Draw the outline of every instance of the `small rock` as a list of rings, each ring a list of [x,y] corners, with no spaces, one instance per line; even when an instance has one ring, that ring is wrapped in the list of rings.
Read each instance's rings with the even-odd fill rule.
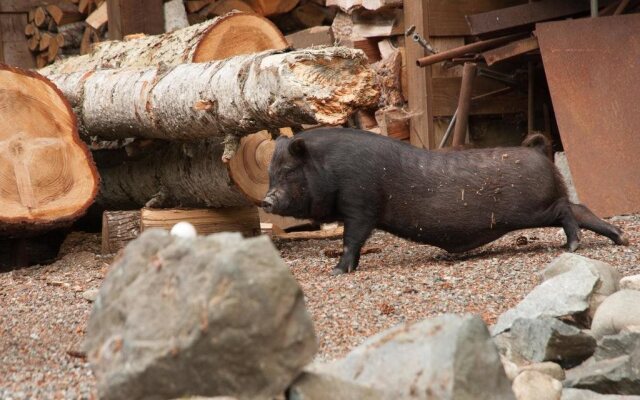
[[[520,373],[526,371],[535,371],[546,374],[559,381],[563,381],[565,378],[565,373],[561,366],[556,363],[552,362],[544,362],[540,363],[535,363],[525,366],[519,367],[517,373]]]
[[[90,302],[94,302],[96,299],[98,295],[99,291],[100,290],[96,288],[92,288],[83,292],[81,296],[86,300]]]
[[[560,400],[562,391],[562,383],[548,375],[535,371],[524,371],[517,376],[513,382],[512,388],[517,400]]]
[[[412,324],[403,324],[387,330],[370,338],[343,358],[323,367],[323,372],[347,380],[382,391],[396,399],[408,398],[415,399],[498,399],[505,400],[514,398],[496,348],[482,319],[477,316],[442,315],[442,316]]]
[[[391,399],[391,397],[385,397],[381,392],[350,382],[344,381],[332,376],[310,372],[303,372],[289,388],[287,400],[322,400],[326,399],[339,400],[374,400]]]
[[[640,291],[640,275],[634,275],[632,276],[627,276],[621,279],[620,282],[620,289],[625,289],[636,290]]]
[[[593,354],[596,347],[596,340],[591,336],[572,326],[550,317],[541,317],[536,319],[518,319],[513,323],[510,333],[512,343],[512,349],[526,359],[533,362],[551,361],[556,362],[565,367],[571,367],[579,364]]]
[[[591,327],[592,333],[597,340],[606,335],[615,335],[627,327],[636,325],[640,325],[640,291],[625,289],[617,292],[606,298],[595,313]]]
[[[514,321],[519,318],[534,319],[543,316],[556,317],[572,315],[583,312],[589,308],[589,300],[596,287],[599,277],[588,269],[573,269],[544,281],[530,292],[518,305],[502,314],[492,329],[492,334],[497,335],[511,328]]]
[[[595,361],[591,359],[577,367],[566,371],[566,379],[564,382],[564,387],[587,389],[606,394],[625,394],[636,395],[640,394],[640,376],[637,371],[640,371],[640,355],[625,355],[618,358]]]
[[[589,390],[581,389],[565,388],[562,393],[562,397],[561,400],[640,400],[640,396],[614,395],[605,395],[595,392]]]
[[[564,273],[578,269],[587,269],[599,278],[599,282],[594,291],[590,299],[589,316],[593,317],[598,306],[603,302],[605,298],[618,290],[621,276],[618,271],[608,264],[600,261],[591,259],[572,253],[564,253],[551,261],[542,273],[543,280],[547,280]]]
[[[99,398],[104,399],[175,398],[187,395],[210,396],[234,396],[242,399],[267,398],[281,394],[312,359],[317,347],[312,321],[305,308],[302,291],[267,236],[245,239],[238,233],[223,233],[186,240],[162,230],[148,230],[128,244],[103,283],[88,323],[84,346],[98,384]]]

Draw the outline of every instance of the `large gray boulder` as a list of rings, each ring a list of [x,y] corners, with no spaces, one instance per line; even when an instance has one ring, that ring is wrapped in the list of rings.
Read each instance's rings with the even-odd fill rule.
[[[153,230],[145,232],[127,246],[105,280],[97,298],[88,324],[85,346],[96,378],[101,399],[176,398],[189,395],[210,396],[232,396],[241,399],[265,399],[283,392],[312,358],[316,350],[316,342],[311,318],[306,311],[301,290],[267,237],[243,239],[241,235],[228,233],[188,239],[171,236],[166,231]]]
[[[592,334],[598,339],[606,335],[615,335],[625,328],[633,326],[640,326],[640,291],[627,289],[618,291],[605,299],[594,315],[591,327]]]
[[[640,291],[640,275],[631,275],[633,276],[629,276],[623,277],[620,281],[620,289],[628,289]]]
[[[574,315],[583,312],[589,308],[591,297],[599,280],[598,275],[587,269],[577,268],[553,277],[543,282],[535,288],[515,307],[508,310],[499,317],[497,322],[492,329],[492,334],[497,335],[511,328],[514,321],[519,318],[534,319],[544,316],[555,317]]]
[[[551,261],[542,273],[542,279],[547,280],[567,272],[578,269],[587,269],[599,278],[592,295],[589,300],[589,307],[588,314],[592,318],[596,310],[606,297],[619,290],[619,284],[621,277],[620,273],[610,265],[601,261],[591,259],[572,253],[564,253]]]
[[[324,400],[328,399],[335,400],[390,400],[394,398],[385,395],[381,392],[377,390],[359,385],[352,382],[348,382],[329,375],[310,372],[303,372],[291,386],[288,391],[287,400]]]
[[[581,389],[565,388],[562,393],[561,400],[640,400],[640,396],[618,395],[606,395],[595,392],[589,390]]]
[[[510,335],[512,343],[511,350],[516,352],[525,359],[534,362],[551,361],[556,362],[566,368],[577,365],[592,355],[596,347],[596,340],[590,335],[577,328],[550,317],[541,317],[536,319],[516,319],[511,328]]]
[[[442,315],[438,317],[411,324],[406,324],[394,327],[370,338],[342,359],[324,367],[324,372],[348,380],[386,392],[394,399],[454,399],[458,400],[473,399],[477,400],[490,399],[508,400],[514,397],[500,360],[498,352],[483,321],[477,316]]]

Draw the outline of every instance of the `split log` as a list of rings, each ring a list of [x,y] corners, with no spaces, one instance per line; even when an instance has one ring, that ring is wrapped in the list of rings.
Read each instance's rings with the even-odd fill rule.
[[[104,68],[139,67],[159,65],[173,66],[185,63],[218,60],[241,54],[247,54],[268,49],[283,49],[287,47],[287,43],[283,36],[270,21],[255,14],[230,13],[221,17],[169,33],[155,36],[143,36],[133,40],[117,41],[108,41],[95,46],[94,50],[85,56],[72,58],[60,63],[56,63],[39,72],[45,75],[56,73],[67,73]]]
[[[99,179],[92,158],[85,145],[78,136],[75,118],[67,101],[51,82],[34,73],[2,65],[0,71],[0,167],[2,174],[0,181],[0,232],[7,235],[20,235],[47,230],[68,224],[82,215],[93,201],[97,191]]]
[[[44,7],[37,7],[34,12],[34,23],[37,27],[41,28],[45,28],[49,25],[50,17]]]
[[[375,105],[379,95],[375,80],[375,72],[368,66],[362,51],[338,47],[291,51],[270,51],[207,63],[182,64],[171,68],[130,68],[47,75],[65,94],[72,104],[85,131],[93,136],[114,139],[131,137],[173,140],[187,140],[226,136],[225,160],[231,157],[241,136],[265,129],[306,124],[340,125],[357,109]]]
[[[194,227],[199,235],[207,235],[222,232],[239,232],[246,236],[256,236],[260,234],[260,222],[258,212],[256,207],[232,207],[234,208],[214,209],[156,209],[144,208],[141,210],[140,223],[141,232],[154,228],[160,228],[169,230],[177,223],[183,221],[191,223]]]
[[[269,16],[278,14],[282,14],[290,11],[298,4],[299,0],[245,0],[255,11],[261,15],[265,16]]]
[[[83,15],[79,12],[77,7],[70,3],[61,3],[53,5],[47,5],[46,9],[48,13],[51,17],[57,26],[62,26],[71,23],[80,21],[84,19]]]
[[[199,142],[179,144],[173,143],[164,143],[158,144],[139,159],[134,159],[112,167],[99,167],[102,183],[96,203],[104,209],[113,209],[124,210],[144,207],[159,208],[184,207],[195,208],[215,208],[249,206],[249,202],[232,183],[225,165],[220,160],[224,146],[218,141],[209,140]]]
[[[107,24],[108,20],[108,14],[107,3],[105,2],[94,11],[86,18],[86,24],[92,27],[93,29],[98,30]]]
[[[57,37],[58,43],[60,48],[76,47],[80,47],[85,26],[85,22],[76,22],[59,27],[59,32]]]
[[[326,3],[327,6],[338,6],[342,10],[347,13],[351,13],[355,10],[363,8],[367,10],[379,10],[385,8],[402,7],[403,3],[403,0],[327,0]]]
[[[136,238],[140,232],[140,210],[132,211],[104,211],[102,221],[102,237],[101,250],[103,255],[113,254],[125,247],[127,243]]]

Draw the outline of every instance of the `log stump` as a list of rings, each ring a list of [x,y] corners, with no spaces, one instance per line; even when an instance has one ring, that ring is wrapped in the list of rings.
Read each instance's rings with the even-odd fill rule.
[[[76,119],[68,102],[51,82],[37,74],[0,64],[0,154],[0,233],[11,236],[23,236],[67,225],[82,215],[92,203],[97,193],[99,178],[90,153],[78,136]]]

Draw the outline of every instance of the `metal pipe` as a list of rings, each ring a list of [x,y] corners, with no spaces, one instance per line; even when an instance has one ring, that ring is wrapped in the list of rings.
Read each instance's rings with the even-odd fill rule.
[[[463,145],[465,141],[465,138],[468,125],[468,119],[470,108],[472,91],[476,73],[476,63],[465,63],[463,68],[462,79],[459,101],[458,102],[458,113],[453,135],[452,145],[455,146]]]
[[[452,131],[456,121],[457,117],[458,110],[457,108],[453,115],[440,143],[438,147],[439,148],[443,148],[447,141]]]
[[[420,58],[416,62],[419,67],[425,67],[433,64],[470,53],[477,52],[488,48],[495,47],[522,37],[527,34],[517,34],[473,43],[437,53],[432,55]]]
[[[598,17],[598,0],[591,0],[590,4],[591,10],[591,17],[593,18]]]

